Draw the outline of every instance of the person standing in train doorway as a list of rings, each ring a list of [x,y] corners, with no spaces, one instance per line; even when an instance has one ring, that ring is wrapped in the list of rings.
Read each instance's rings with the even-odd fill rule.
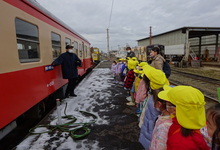
[[[150,65],[155,68],[163,71],[163,65],[165,61],[166,60],[162,57],[164,56],[161,56],[160,52],[160,48],[159,47],[156,47],[152,48],[150,52],[150,56],[152,57],[152,61]]]
[[[132,50],[131,52],[131,47],[126,47],[127,55],[126,57],[131,57],[129,58],[135,57],[135,54]]]
[[[61,65],[62,69],[62,75],[64,79],[68,79],[68,83],[67,88],[65,92],[65,98],[68,98],[70,96],[76,97],[77,96],[74,92],[75,86],[76,86],[76,82],[78,77],[78,73],[77,66],[81,66],[82,64],[81,60],[78,57],[74,52],[73,54],[73,46],[67,45],[66,48],[66,52],[61,54],[59,57],[52,62],[52,65],[56,66],[57,65]]]

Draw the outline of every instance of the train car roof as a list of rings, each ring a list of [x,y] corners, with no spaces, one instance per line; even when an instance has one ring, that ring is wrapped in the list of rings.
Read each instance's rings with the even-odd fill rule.
[[[69,26],[57,17],[50,12],[45,8],[39,4],[36,0],[22,0],[27,2],[29,3],[34,6],[34,7],[38,9],[38,11],[39,11],[45,15],[49,18],[51,19],[62,26],[63,27],[70,31],[71,32],[76,35],[90,44],[90,43],[87,39],[82,36]]]

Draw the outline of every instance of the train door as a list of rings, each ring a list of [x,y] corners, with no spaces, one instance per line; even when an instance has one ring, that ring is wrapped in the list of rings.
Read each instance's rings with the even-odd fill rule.
[[[86,68],[85,69],[86,65],[85,62],[86,64],[85,58],[86,60],[85,53],[84,42],[82,42],[82,51],[83,65],[84,72]]]

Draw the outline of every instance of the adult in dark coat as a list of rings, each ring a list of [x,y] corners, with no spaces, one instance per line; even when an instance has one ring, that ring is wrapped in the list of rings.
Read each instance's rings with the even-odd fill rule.
[[[67,45],[66,48],[66,52],[61,54],[57,59],[53,61],[52,65],[61,65],[62,69],[62,74],[64,79],[68,79],[68,85],[65,94],[65,98],[68,98],[70,96],[76,97],[77,96],[74,92],[75,86],[76,86],[76,82],[78,77],[78,73],[77,66],[81,66],[82,64],[81,60],[79,59],[77,55],[73,53],[73,46]]]
[[[129,58],[135,57],[135,53],[132,51],[130,47],[128,47],[126,48],[127,54],[126,58],[127,57],[131,57]]]

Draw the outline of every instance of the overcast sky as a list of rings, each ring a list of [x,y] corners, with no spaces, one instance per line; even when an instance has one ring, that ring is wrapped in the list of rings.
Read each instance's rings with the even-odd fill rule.
[[[103,51],[107,51],[107,34],[106,29],[109,28],[110,42],[110,50],[118,49],[118,47],[125,47],[127,42],[132,47],[137,46],[137,40],[144,38],[149,37],[149,27],[152,26],[152,34],[154,35],[186,26],[207,27],[220,27],[220,0],[113,0],[42,0],[37,0],[40,4],[52,13],[57,17],[79,33],[89,41],[93,47],[97,47]],[[111,22],[110,19],[112,4],[113,3],[112,15],[111,16]]]

